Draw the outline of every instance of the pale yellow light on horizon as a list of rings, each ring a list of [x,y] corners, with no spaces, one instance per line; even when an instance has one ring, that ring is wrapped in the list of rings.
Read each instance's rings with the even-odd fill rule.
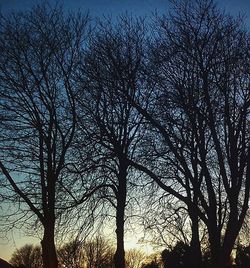
[[[17,230],[18,231],[14,231],[8,235],[6,239],[0,238],[0,258],[5,259],[3,260],[9,261],[14,251],[19,248],[25,245],[25,244],[29,244],[38,245],[40,242],[38,238],[33,237],[29,236],[25,236],[22,232]]]
[[[131,236],[126,239],[124,243],[125,250],[135,249],[139,250],[143,252],[147,255],[150,255],[155,252],[154,251],[153,247],[148,243],[142,243],[138,241],[140,240]]]
[[[1,239],[0,237],[0,258],[5,259],[3,260],[9,261],[11,257],[11,256],[16,249],[20,248],[26,244],[28,244],[39,245],[40,243],[39,239],[34,237],[26,236],[21,232],[19,231],[15,231],[6,238],[8,239]],[[141,238],[134,234],[130,234],[125,237],[124,247],[125,245],[125,250],[136,249],[145,252],[146,255],[151,255],[154,251],[153,247],[148,243],[143,244],[139,242],[140,239]]]

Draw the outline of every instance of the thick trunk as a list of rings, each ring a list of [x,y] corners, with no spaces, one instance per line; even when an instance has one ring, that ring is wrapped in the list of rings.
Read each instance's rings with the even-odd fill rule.
[[[221,235],[219,231],[215,232],[210,232],[209,235],[211,254],[212,267],[219,268],[228,268],[232,267],[232,265],[231,254],[236,240],[240,230],[241,226],[237,220],[237,213],[235,214],[230,215],[229,220],[227,224],[227,228],[224,237],[223,244],[221,241]]]
[[[231,221],[228,225],[226,234],[225,235],[223,244],[219,243],[220,239],[219,241],[218,235],[213,237],[214,242],[211,243],[211,240],[210,243],[211,253],[212,267],[219,268],[228,268],[232,267],[232,265],[231,254],[236,240],[239,232],[239,226],[235,220],[235,222]]]
[[[43,268],[57,268],[58,266],[58,261],[57,257],[55,244],[54,237],[54,223],[52,222],[48,222],[44,227],[44,233],[43,238],[41,242],[42,250]]]
[[[231,259],[230,255],[225,256],[227,255],[220,254],[216,260],[212,260],[211,264],[211,268],[231,268],[232,266]]]
[[[190,246],[191,246],[190,251],[189,259],[190,267],[195,267],[200,268],[202,265],[202,258],[201,247],[199,237],[199,219],[197,215],[194,211],[191,210],[189,214],[192,222],[191,230],[192,228],[192,236]]]
[[[120,208],[120,210],[117,214],[116,225],[116,230],[117,246],[114,258],[115,268],[125,268],[125,259],[124,240],[124,209]]]
[[[124,239],[124,219],[126,203],[126,191],[127,191],[126,187],[127,167],[124,160],[123,159],[120,161],[119,182],[117,198],[116,222],[116,231],[117,245],[116,252],[114,258],[115,268],[125,268],[125,260]]]
[[[231,258],[231,254],[236,240],[240,229],[237,221],[230,220],[228,224],[228,228],[225,235],[223,245],[221,250],[220,259],[220,267],[224,267],[229,268],[227,267],[232,267]]]
[[[210,249],[211,259],[211,263],[212,267],[216,268],[219,267],[221,260],[220,262],[221,248],[221,234],[216,225],[214,222],[210,221],[210,225],[208,227],[209,239]]]
[[[233,248],[234,247],[229,244],[226,246],[225,247],[221,245],[220,238],[221,237],[217,234],[210,235],[209,240],[210,240],[211,260],[211,267],[216,268],[230,268],[231,266],[231,253]]]

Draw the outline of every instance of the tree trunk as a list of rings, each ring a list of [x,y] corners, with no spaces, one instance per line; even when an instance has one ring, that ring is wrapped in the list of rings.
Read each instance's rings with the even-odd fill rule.
[[[126,194],[127,188],[126,190],[127,165],[126,165],[124,160],[120,160],[120,164],[119,177],[118,176],[119,182],[117,198],[116,222],[116,230],[117,246],[114,258],[115,268],[125,268],[125,260],[124,239],[124,220],[126,201]]]
[[[231,259],[230,255],[225,256],[227,255],[220,254],[217,259],[212,259],[211,264],[211,268],[231,268],[232,266]]]
[[[211,223],[211,220],[210,222],[210,226],[208,226],[209,240],[210,247],[211,261],[211,267],[216,268],[225,268],[222,266],[221,257],[221,236],[219,231],[215,223]]]
[[[46,222],[46,224],[44,227],[44,233],[42,241],[41,240],[42,252],[43,268],[58,268],[58,262],[55,244],[54,237],[54,222],[50,220],[49,222]]]
[[[201,247],[199,237],[199,220],[198,216],[192,208],[190,209],[189,210],[189,215],[191,219],[192,223],[191,230],[192,228],[192,236],[190,246],[191,246],[190,251],[189,259],[190,267],[195,267],[200,268],[202,265],[202,258]]]
[[[124,209],[120,208],[120,209],[119,213],[117,210],[116,228],[117,247],[116,250],[114,258],[115,266],[115,268],[125,268],[125,259],[124,240]]]
[[[227,229],[225,234],[224,237],[223,244],[220,239],[221,235],[219,231],[217,230],[218,231],[213,230],[213,234],[210,229],[209,236],[211,255],[212,267],[219,268],[228,268],[232,267],[231,258],[231,254],[236,240],[240,230],[241,226],[237,220],[237,214],[231,214],[227,225]]]
[[[239,233],[240,229],[238,222],[231,217],[228,224],[228,228],[224,237],[224,241],[222,246],[220,258],[220,266],[228,268],[228,267],[232,267],[231,258],[231,254],[235,244],[235,242]]]

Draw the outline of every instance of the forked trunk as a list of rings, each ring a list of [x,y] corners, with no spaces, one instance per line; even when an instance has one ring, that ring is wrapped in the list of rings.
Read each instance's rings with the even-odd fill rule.
[[[215,268],[228,268],[232,267],[232,261],[231,256],[234,245],[240,230],[242,224],[237,221],[237,216],[232,216],[231,215],[227,225],[227,229],[223,238],[223,242],[221,242],[221,235],[219,231],[219,230],[212,232],[209,233],[210,248],[211,252],[211,257],[212,267]]]

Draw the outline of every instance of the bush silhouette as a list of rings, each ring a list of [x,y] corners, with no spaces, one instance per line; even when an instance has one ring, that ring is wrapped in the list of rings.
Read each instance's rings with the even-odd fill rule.
[[[177,242],[173,249],[171,250],[166,249],[162,251],[161,255],[164,268],[186,268],[190,267],[189,262],[190,256],[189,251],[190,253],[189,247],[190,246],[182,242]]]
[[[249,268],[250,266],[250,244],[249,246],[245,246],[239,245],[237,248],[236,257],[235,262],[237,266],[237,268]]]

